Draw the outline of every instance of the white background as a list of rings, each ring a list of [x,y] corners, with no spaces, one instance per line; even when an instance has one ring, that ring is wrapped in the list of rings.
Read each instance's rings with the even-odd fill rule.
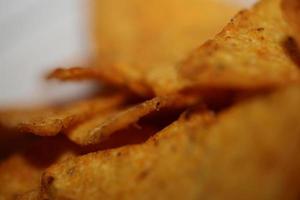
[[[54,67],[59,66],[78,64],[88,57],[88,33],[87,16],[88,12],[87,5],[87,0],[0,0],[0,106],[13,104],[28,103],[32,104],[53,101],[65,98],[67,96],[72,96],[77,95],[79,91],[84,93],[89,89],[88,84],[66,84],[46,83],[43,80],[43,75]],[[247,5],[251,4],[255,0],[226,0],[233,1]]]

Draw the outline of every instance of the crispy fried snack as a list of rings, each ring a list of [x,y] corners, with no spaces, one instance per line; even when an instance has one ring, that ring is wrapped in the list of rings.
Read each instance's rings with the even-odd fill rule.
[[[186,56],[188,53],[210,37],[217,33],[223,26],[233,15],[237,9],[233,6],[217,0],[184,0],[153,0],[147,3],[137,0],[131,0],[127,1],[119,0],[104,0],[100,1],[94,0],[91,7],[95,10],[92,17],[94,25],[93,30],[94,41],[92,45],[95,51],[95,57],[92,65],[98,67],[85,69],[83,68],[59,69],[51,73],[49,77],[64,80],[93,79],[99,79],[104,82],[118,86],[125,86],[139,94],[145,96],[153,96],[153,92],[159,95],[164,95],[167,91],[174,90],[178,85],[173,81],[177,74],[174,68],[175,64]]]
[[[294,44],[289,41],[288,34],[289,27],[283,18],[280,7],[280,0],[263,0],[253,7],[252,9],[240,12],[214,39],[208,41],[192,53],[187,60],[179,66],[179,76],[184,83],[184,88],[202,88],[235,89],[251,89],[272,88],[287,84],[295,81],[299,82],[299,60],[295,62],[295,52],[291,50]]]
[[[98,113],[103,112],[114,107],[121,105],[124,101],[125,97],[121,94],[117,94],[113,95],[103,96],[88,100],[86,100],[63,106],[35,109],[12,110],[0,111],[0,124],[8,128],[17,128],[25,132],[28,132],[43,136],[51,136],[55,135],[69,127],[90,117]]]
[[[141,118],[146,116],[155,112],[159,112],[161,109],[170,108],[172,109],[185,108],[194,104],[198,102],[198,98],[176,95],[171,95],[169,96],[157,97],[137,105],[126,108],[121,108],[117,110],[113,110],[106,113],[102,113],[70,129],[65,132],[68,137],[73,141],[78,144],[83,145],[90,145],[100,143],[104,141],[117,131],[124,129],[128,127],[133,124],[137,123]]]
[[[102,152],[88,154],[77,158],[71,159],[51,167],[47,170],[42,179],[42,189],[40,193],[44,198],[65,199],[200,199],[297,199],[300,182],[300,163],[298,158],[300,149],[300,119],[299,115],[300,103],[300,86],[289,88],[274,94],[256,98],[234,107],[221,114],[215,119],[211,114],[201,114],[187,115],[164,130],[144,144]]]
[[[52,79],[57,79],[61,81],[72,81],[91,80],[98,81],[107,85],[114,86],[120,88],[130,89],[139,95],[147,97],[153,96],[153,92],[150,86],[146,85],[144,81],[135,81],[127,80],[124,76],[124,74],[119,71],[116,67],[108,67],[110,66],[104,67],[105,66],[100,67],[99,64],[91,63],[91,67],[80,67],[62,68],[58,68],[54,70],[47,75],[47,79],[51,80]],[[173,74],[176,71],[172,71]]]
[[[59,165],[56,165],[47,170],[42,179],[42,196],[57,199],[141,199],[176,199],[194,195],[198,187],[193,181],[195,177],[194,173],[198,166],[196,164],[202,159],[201,146],[197,145],[201,142],[204,135],[198,135],[191,131],[195,125],[201,126],[212,121],[213,117],[210,113],[203,115],[198,115],[194,118],[190,119],[182,119],[176,122],[164,130],[144,144],[125,147],[113,150],[88,154],[76,159],[72,159]],[[182,187],[178,192],[179,186]]]
[[[176,63],[184,57],[187,52],[218,29],[221,15],[216,15],[212,10],[224,16],[221,20],[226,20],[232,9],[221,7],[213,0],[153,0],[146,3],[139,0],[94,0],[96,22],[94,29],[96,58],[90,68],[57,69],[47,77],[63,80],[81,80],[92,79],[113,86],[129,89],[147,99],[120,91],[104,93],[95,98],[74,103],[34,109],[0,111],[0,199],[38,200],[43,199],[84,199],[88,200],[101,199],[123,200],[182,199],[223,199],[264,200],[299,199],[300,181],[300,85],[290,85],[299,81],[300,54],[299,47],[289,35],[291,27],[294,38],[299,39],[298,15],[300,2],[291,0],[263,0],[251,9],[241,12],[213,39],[205,43],[175,69]],[[23,134],[18,135],[18,129],[38,135],[55,137],[41,137]],[[55,136],[60,132],[65,135]]]
[[[298,43],[299,48],[300,46],[300,7],[300,1],[298,0],[282,0],[282,8],[283,14],[287,22],[291,27],[293,36],[294,36]]]
[[[274,200],[287,199],[295,200],[299,198],[300,176],[300,163],[299,159],[300,145],[300,86],[292,87],[269,96],[252,100],[252,102],[245,102],[222,114],[218,120],[218,124],[202,133],[207,135],[203,153],[205,158],[199,168],[199,173],[202,174],[199,181],[199,199],[240,199],[251,200],[256,199],[261,200],[270,199]]]

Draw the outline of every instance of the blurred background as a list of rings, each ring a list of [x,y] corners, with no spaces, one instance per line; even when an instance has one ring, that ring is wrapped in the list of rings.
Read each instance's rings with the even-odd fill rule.
[[[37,104],[57,101],[72,96],[77,96],[90,90],[90,83],[76,83],[61,84],[54,82],[44,82],[44,74],[55,67],[64,66],[76,66],[86,62],[91,54],[91,50],[90,46],[91,42],[90,33],[91,22],[90,18],[91,10],[89,6],[92,0],[0,0],[0,106],[15,104]],[[250,6],[255,0],[223,0],[228,3],[238,6]]]

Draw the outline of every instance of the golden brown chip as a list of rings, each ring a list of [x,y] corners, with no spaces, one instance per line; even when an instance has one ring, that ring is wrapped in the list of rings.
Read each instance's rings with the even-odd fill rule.
[[[300,1],[298,0],[282,0],[282,9],[284,16],[286,19],[288,24],[291,26],[292,32],[293,35],[298,42],[298,46],[300,47],[300,8]]]
[[[37,135],[46,136],[51,136],[55,135],[69,127],[94,115],[98,113],[109,109],[117,106],[124,103],[124,95],[120,94],[116,94],[114,95],[110,95],[98,97],[93,99],[87,100],[59,107],[53,107],[37,109],[10,110],[0,112],[0,124],[6,127],[11,128],[17,128],[23,131],[33,133]]]
[[[92,137],[90,135],[90,134],[92,130],[100,124],[101,124],[109,117],[113,115],[115,111],[110,111],[112,112],[104,112],[84,121],[81,123],[72,127],[71,127],[65,131],[64,132],[67,136],[69,139],[78,144],[83,145],[87,144],[88,138]]]
[[[299,81],[299,66],[295,63],[299,63],[299,61],[294,62],[295,52],[291,50],[294,44],[289,41],[288,34],[288,26],[282,16],[280,6],[280,0],[264,0],[255,5],[252,9],[240,12],[215,38],[205,43],[191,54],[188,59],[179,66],[179,76],[185,84],[185,87],[199,88],[244,89],[252,89],[271,88],[289,83],[295,81]]]
[[[173,66],[198,45],[217,33],[230,18],[236,12],[237,8],[218,0],[213,0],[209,1],[205,0],[152,0],[151,3],[145,3],[138,0],[131,0],[127,1],[119,0],[101,0],[103,1],[92,0],[92,13],[93,33],[94,39],[92,46],[95,52],[94,60],[92,65],[96,65],[100,69],[90,68],[59,69],[49,75],[52,78],[57,78],[63,80],[93,79],[99,79],[105,82],[119,86],[124,86],[128,87],[135,92],[144,96],[153,96],[153,92],[163,96],[166,92],[178,86],[174,78],[176,71]]]
[[[113,110],[106,113],[102,113],[66,131],[67,136],[73,141],[81,145],[88,145],[100,143],[105,140],[117,131],[127,128],[131,125],[136,123],[143,117],[147,115],[151,114],[155,112],[159,112],[161,109],[168,108],[176,109],[185,107],[193,104],[197,102],[197,98],[185,96],[173,95],[175,96],[169,96],[157,97],[126,109]]]
[[[0,199],[15,199],[17,195],[30,191],[40,186],[40,180],[43,170],[50,166],[50,165],[76,155],[78,153],[76,147],[67,141],[62,138],[48,138],[46,139],[39,139],[36,141],[32,141],[28,143],[24,150],[15,153],[6,159],[0,162]]]
[[[207,116],[196,116],[196,119],[190,117],[190,120],[182,119],[164,130],[145,144],[125,147],[118,149],[85,155],[77,159],[72,159],[66,162],[54,166],[47,170],[42,179],[43,193],[44,197],[51,197],[55,199],[155,199],[186,199],[183,197],[193,196],[199,186],[194,184],[190,184],[194,178],[194,171],[198,169],[196,164],[202,159],[201,150],[197,143],[201,142],[204,135],[191,133],[191,129],[195,126],[203,126],[204,121],[210,121],[212,117],[209,113]],[[180,190],[178,186],[181,186]]]
[[[130,80],[137,78],[143,74],[138,74],[158,65],[163,67],[169,64],[174,64],[182,58],[198,44],[204,41],[221,29],[223,25],[234,13],[237,9],[218,1],[213,0],[211,1],[201,0],[197,1],[189,0],[184,1],[178,0],[155,0],[148,4],[136,0],[132,0],[125,2],[121,0],[106,0],[102,1],[93,1],[94,17],[94,33],[95,42],[93,42],[97,53],[99,53],[99,59],[104,60],[103,63],[110,63],[117,67]],[[116,12],[109,12],[112,10]]]
[[[58,79],[64,81],[88,80],[100,80],[106,83],[114,85],[124,85],[124,80],[116,72],[109,70],[104,70],[98,67],[74,67],[70,68],[58,68],[51,72],[47,77],[49,79]]]
[[[88,79],[105,80],[106,78],[105,73],[107,72],[104,70],[102,70],[96,67],[74,67],[66,69],[62,68],[58,68],[51,72],[47,77],[50,79],[51,79],[55,78],[63,81],[70,80],[81,80]],[[112,75],[111,78],[115,78],[117,77],[115,73],[113,77]],[[110,81],[113,82],[120,82],[115,79],[117,81]]]
[[[126,79],[123,74],[113,67],[108,67],[110,66],[104,67],[95,66],[93,67],[80,67],[62,68],[58,68],[48,74],[47,77],[49,79],[57,79],[63,81],[73,81],[88,80],[92,80],[99,81],[108,85],[123,88],[129,88],[138,94],[142,96],[153,96],[153,93],[150,88],[141,81],[131,81]],[[97,65],[93,63],[89,65]]]
[[[122,73],[113,67],[100,67],[99,64],[92,63],[89,65],[96,65],[96,67],[80,67],[62,68],[58,68],[48,74],[47,77],[49,79],[57,79],[63,81],[71,81],[90,80],[94,80],[102,82],[108,85],[113,86],[120,88],[130,89],[136,93],[142,96],[148,97],[153,96],[153,92],[150,86],[146,85],[144,81],[136,81],[138,80],[133,81],[127,78],[126,74]]]
[[[113,67],[101,67],[94,63],[89,64],[92,65],[97,65],[93,67],[80,67],[62,68],[58,68],[48,74],[47,77],[49,79],[57,79],[63,81],[71,81],[90,80],[94,80],[99,81],[108,85],[117,87],[122,88],[130,89],[139,95],[147,97],[148,96],[153,96],[153,92],[150,86],[146,85],[143,81],[135,81],[127,80],[122,73]]]
[[[164,130],[144,144],[102,152],[88,154],[50,167],[43,176],[41,194],[45,197],[50,197],[56,199],[189,199],[244,199],[248,200],[259,199],[263,200],[298,199],[299,195],[300,177],[299,169],[300,165],[299,159],[300,143],[300,119],[299,115],[300,103],[300,86],[290,88],[274,94],[256,98],[236,106],[222,114],[216,119],[208,115],[195,114],[191,116],[187,115]]]
[[[274,200],[287,199],[295,200],[299,198],[300,178],[300,163],[299,159],[300,145],[300,87],[294,87],[264,98],[258,98],[250,103],[246,102],[221,115],[218,120],[218,124],[210,129],[203,133],[208,135],[203,154],[206,156],[198,170],[202,174],[199,181],[199,188],[200,192],[199,199],[241,199],[250,200],[257,199],[261,200],[270,199]]]

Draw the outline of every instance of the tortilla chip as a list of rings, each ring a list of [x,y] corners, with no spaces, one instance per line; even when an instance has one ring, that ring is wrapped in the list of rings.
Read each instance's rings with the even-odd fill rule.
[[[74,156],[79,153],[75,146],[70,143],[62,138],[49,138],[45,139],[39,139],[35,141],[31,141],[23,150],[15,153],[6,159],[0,162],[0,199],[15,199],[17,195],[24,193],[39,187],[40,183],[40,179],[43,171],[52,164],[63,160],[70,157]]]
[[[70,80],[83,80],[87,79],[104,80],[110,79],[106,82],[116,83],[121,82],[117,77],[115,73],[114,76],[108,76],[104,74],[107,73],[105,70],[100,70],[99,68],[95,67],[73,67],[71,68],[66,69],[62,68],[58,68],[51,72],[47,77],[48,79],[52,79],[55,78],[63,81]]]
[[[185,86],[182,88],[202,88],[235,89],[251,89],[272,88],[287,84],[295,81],[299,82],[299,67],[293,60],[294,55],[291,55],[289,49],[293,44],[286,45],[287,41],[289,44],[288,31],[289,28],[282,16],[280,8],[280,0],[263,0],[256,5],[252,9],[240,12],[214,39],[207,42],[191,54],[188,59],[179,66],[179,76]]]
[[[223,113],[216,119],[210,115],[195,114],[191,116],[187,115],[164,130],[144,144],[102,152],[88,154],[50,167],[43,176],[41,194],[45,197],[57,199],[190,199],[282,199],[297,199],[299,194],[300,166],[299,158],[300,144],[300,119],[299,115],[300,103],[300,87],[293,87],[274,94],[261,97],[242,103]]]
[[[118,86],[127,87],[139,94],[145,96],[153,96],[153,92],[159,95],[165,95],[165,91],[169,91],[178,85],[173,86],[176,82],[171,81],[176,74],[174,66],[177,62],[186,57],[187,53],[196,48],[198,44],[203,42],[218,32],[237,10],[237,8],[222,1],[192,0],[154,0],[146,4],[138,0],[122,1],[124,0],[108,0],[100,1],[92,0],[92,7],[93,32],[94,40],[92,44],[95,54],[92,65],[100,68],[81,68],[59,69],[51,73],[49,77],[64,80],[98,79],[104,82]],[[165,69],[168,69],[167,74]]]
[[[93,153],[82,156],[54,166],[48,169],[44,175],[42,181],[43,192],[42,193],[44,197],[50,197],[56,199],[156,199],[183,199],[187,195],[193,195],[198,185],[191,184],[194,178],[193,173],[198,167],[194,163],[198,163],[202,156],[198,144],[205,135],[197,135],[191,132],[194,126],[201,126],[211,121],[212,117],[209,113],[206,116],[198,115],[194,118],[179,120],[164,130],[144,144],[125,147],[108,151]],[[181,186],[180,190],[176,187]]]
[[[199,199],[240,199],[251,200],[256,199],[261,200],[270,199],[274,200],[287,199],[293,199],[295,200],[299,198],[300,179],[300,163],[299,159],[300,145],[300,86],[288,89],[270,96],[263,98],[258,98],[250,103],[246,102],[221,115],[218,120],[219,123],[208,131],[204,151],[205,158],[199,169],[202,175],[199,181]]]
[[[163,127],[154,125],[149,123],[142,123],[141,125],[137,126],[131,126],[128,128],[118,131],[113,134],[107,139],[99,144],[92,145],[86,146],[81,146],[82,149],[84,149],[83,153],[85,154],[87,153],[100,151],[119,148],[122,147],[140,144],[142,144],[158,132],[163,128],[167,126],[167,125]]]
[[[193,104],[197,102],[197,98],[192,98],[185,96],[174,95],[174,96],[157,97],[126,109],[121,109],[100,114],[66,131],[66,135],[73,141],[78,144],[83,145],[90,145],[100,143],[104,141],[108,138],[114,133],[123,129],[127,128],[131,125],[137,123],[141,118],[153,113],[158,112],[162,109],[169,108],[176,109],[180,108],[184,108]]]
[[[198,1],[188,0],[184,1],[178,0],[155,0],[148,4],[136,0],[132,0],[125,2],[121,0],[114,0],[110,1],[93,1],[94,17],[94,35],[95,41],[93,44],[103,63],[109,63],[117,67],[121,66],[119,70],[131,80],[136,77],[141,76],[144,69],[148,69],[158,65],[162,67],[170,63],[173,64],[180,60],[187,53],[195,47],[195,44],[203,42],[222,28],[223,24],[233,15],[236,10],[234,7],[227,5],[220,1],[210,1],[202,0]]]
[[[282,0],[282,8],[283,14],[288,24],[291,26],[292,32],[293,35],[298,42],[298,46],[300,47],[300,20],[299,22],[300,16],[300,4],[299,0]]]
[[[125,79],[123,75],[117,70],[112,67],[105,67],[107,68],[96,66],[92,67],[80,67],[62,68],[58,68],[54,70],[47,75],[47,79],[55,79],[63,81],[75,81],[94,80],[99,81],[105,84],[116,87],[122,88],[131,89],[138,94],[142,96],[153,96],[153,92],[148,86],[141,82],[131,82]],[[95,65],[93,62],[91,65]]]
[[[83,121],[87,118],[92,116],[98,113],[119,105],[124,103],[124,95],[120,94],[116,94],[114,95],[102,96],[100,97],[71,104],[59,107],[53,107],[37,109],[32,109],[8,110],[0,112],[0,124],[8,128],[17,128],[23,131],[33,133],[37,135],[46,136],[51,136],[55,135],[69,127],[79,122]]]
[[[91,137],[90,134],[92,130],[100,124],[102,124],[107,118],[113,116],[111,115],[115,114],[115,111],[110,111],[112,112],[105,112],[97,115],[91,118],[84,121],[79,124],[72,127],[71,127],[65,131],[64,132],[70,140],[78,144],[83,145],[87,144],[88,138]]]

